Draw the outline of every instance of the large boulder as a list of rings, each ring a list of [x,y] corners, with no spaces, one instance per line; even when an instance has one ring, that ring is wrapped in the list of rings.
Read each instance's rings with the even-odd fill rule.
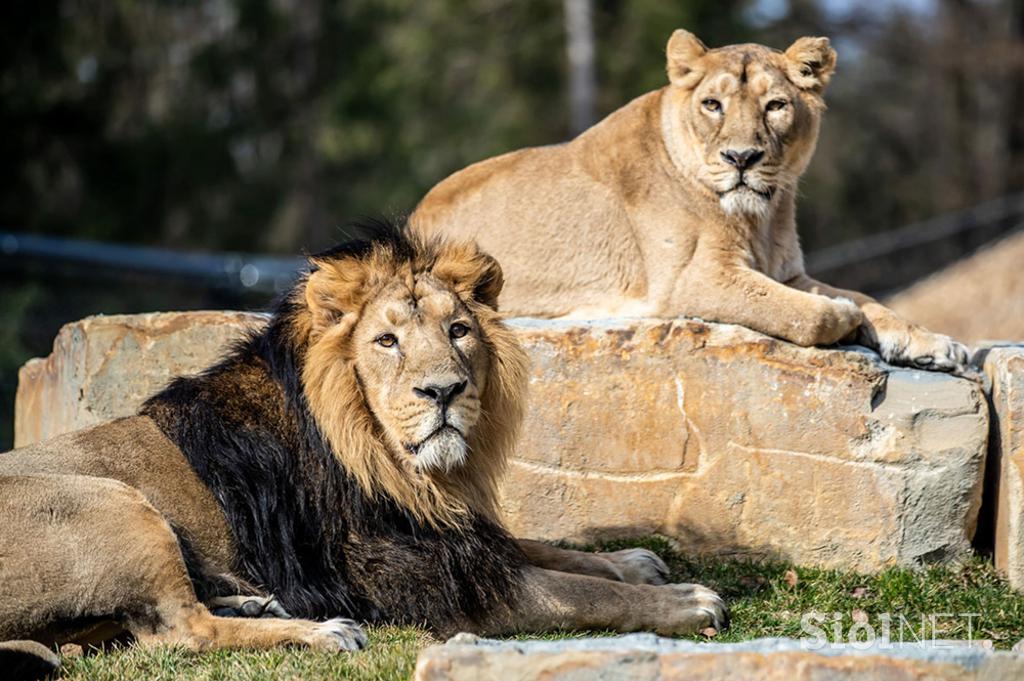
[[[30,360],[20,369],[15,410],[15,447],[21,446],[134,413],[145,399],[177,375],[196,372],[214,363],[228,344],[267,319],[264,315],[235,312],[158,313],[90,317],[64,326],[55,339],[52,353],[47,358]]]
[[[739,327],[689,320],[640,319],[593,322],[512,320],[533,361],[527,421],[503,491],[508,524],[518,535],[583,542],[604,538],[659,533],[678,539],[686,551],[780,557],[798,562],[873,571],[889,565],[954,559],[968,552],[980,502],[988,424],[986,399],[977,383],[947,375],[889,367],[863,349],[803,349]],[[20,445],[131,412],[172,375],[197,371],[210,363],[230,340],[265,319],[257,315],[206,312],[89,318],[63,328],[49,358],[29,362],[20,375],[15,438]]]
[[[981,351],[981,362],[992,383],[991,396],[994,428],[991,437],[991,489],[995,491],[995,566],[1006,575],[1013,588],[1024,589],[1024,344],[991,347]]]

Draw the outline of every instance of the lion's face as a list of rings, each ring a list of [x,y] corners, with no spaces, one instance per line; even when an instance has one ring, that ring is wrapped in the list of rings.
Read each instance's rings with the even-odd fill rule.
[[[671,87],[667,96],[674,98],[677,121],[672,121],[677,153],[687,170],[718,197],[720,206],[726,213],[765,217],[780,189],[793,189],[813,154],[824,105],[821,94],[834,68],[835,54],[825,38],[801,38],[784,53],[752,44],[708,50],[696,37],[682,30],[674,32],[667,49]]]
[[[480,396],[485,387],[489,361],[487,349],[481,340],[479,326],[472,312],[453,290],[427,271],[391,282],[366,306],[352,336],[355,352],[355,368],[369,405],[395,450],[407,453],[416,468],[425,471],[449,471],[465,464],[468,452],[468,439],[480,417]]]
[[[315,421],[348,471],[370,493],[384,492],[424,518],[455,518],[462,504],[496,513],[496,484],[521,420],[527,360],[512,331],[502,323],[495,306],[503,278],[497,262],[470,243],[422,242],[399,232],[387,239],[315,256],[301,295],[300,340],[304,347],[303,389]]]

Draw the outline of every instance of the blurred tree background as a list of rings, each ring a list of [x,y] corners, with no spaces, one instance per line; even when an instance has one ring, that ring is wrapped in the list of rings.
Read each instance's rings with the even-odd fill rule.
[[[431,185],[469,163],[519,147],[563,141],[571,137],[565,0],[38,0],[4,4],[0,27],[0,230],[192,249],[290,253],[321,248],[340,236],[340,226],[353,216],[408,212]],[[711,46],[752,40],[783,48],[800,35],[830,35],[840,55],[819,150],[802,187],[799,228],[809,251],[1024,189],[1024,0],[593,0],[591,10],[597,118],[664,82],[664,45],[673,28],[687,27]],[[16,368],[30,354],[45,354],[59,324],[90,313],[248,304],[203,291],[74,281],[53,274],[0,271],[0,413],[9,416]],[[0,426],[0,447],[10,444],[9,426]]]

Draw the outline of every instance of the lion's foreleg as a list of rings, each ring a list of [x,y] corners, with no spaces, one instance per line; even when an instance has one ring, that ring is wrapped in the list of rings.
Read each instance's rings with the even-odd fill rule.
[[[603,578],[635,584],[664,584],[668,581],[669,571],[664,562],[654,553],[645,549],[629,549],[613,552],[593,553],[559,548],[543,542],[518,538],[518,545],[532,565],[546,569]]]
[[[969,353],[965,346],[944,335],[933,333],[904,319],[869,296],[853,291],[836,288],[815,280],[806,275],[801,275],[786,283],[798,290],[820,295],[846,298],[853,301],[859,306],[864,318],[855,340],[860,343],[877,351],[887,361],[892,363],[946,371],[964,371],[969,359]]]
[[[728,625],[728,611],[722,600],[711,590],[696,584],[636,585],[589,576],[549,570],[530,566],[523,569],[521,588],[506,612],[498,613],[481,627],[481,633],[487,635],[538,632],[557,630],[612,630],[620,632],[651,631],[664,635],[690,634],[711,626],[722,628]]]

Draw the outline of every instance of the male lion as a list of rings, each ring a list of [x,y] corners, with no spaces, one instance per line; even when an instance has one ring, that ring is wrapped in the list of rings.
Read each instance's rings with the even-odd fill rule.
[[[568,143],[516,151],[472,165],[436,185],[419,204],[412,219],[417,230],[474,239],[501,261],[509,282],[501,298],[503,309],[514,314],[548,316],[689,316],[742,325],[805,346],[855,341],[874,348],[889,362],[951,371],[967,363],[965,346],[912,324],[863,294],[833,288],[807,277],[794,221],[797,183],[812,157],[824,108],[823,92],[835,68],[836,55],[826,38],[800,38],[783,53],[754,43],[708,50],[693,34],[677,29],[666,46],[669,85],[634,100]]]
[[[279,304],[269,322],[200,375],[177,379],[145,403],[139,414],[0,455],[0,640],[28,640],[0,645],[0,655],[40,663],[37,643],[95,643],[126,631],[142,644],[178,644],[197,649],[295,644],[330,650],[353,650],[367,641],[356,621],[425,624],[442,636],[464,629],[482,634],[592,628],[679,634],[727,624],[727,611],[718,596],[697,584],[664,585],[667,567],[648,550],[586,554],[513,539],[499,522],[495,489],[522,417],[527,359],[494,307],[504,279],[497,262],[472,245],[419,241],[396,229],[378,225],[373,236],[311,258],[312,270]],[[258,620],[219,615],[272,615]]]

